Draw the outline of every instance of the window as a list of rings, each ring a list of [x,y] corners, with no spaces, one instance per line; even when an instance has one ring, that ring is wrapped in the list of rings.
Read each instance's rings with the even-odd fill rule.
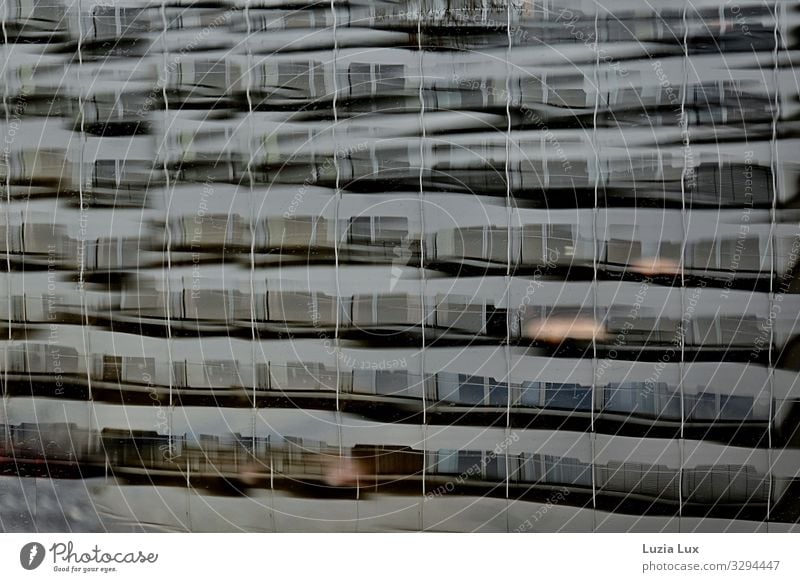
[[[524,381],[521,386],[519,400],[519,404],[522,406],[533,407],[537,407],[541,406],[541,390],[542,382]]]
[[[744,238],[731,238],[706,240],[695,242],[687,246],[687,254],[689,254],[692,267],[699,269],[716,270],[759,271],[761,260],[760,245],[758,237],[746,237]]]
[[[300,292],[278,292],[270,291],[267,298],[268,306],[268,317],[270,321],[285,322],[295,322],[303,325],[326,326],[335,325],[338,302],[336,297],[317,292],[308,293]],[[242,305],[242,309],[248,308],[247,317],[249,317],[249,302]]]
[[[720,344],[725,345],[733,345],[750,347],[754,345],[760,334],[760,322],[755,316],[739,315],[720,315],[718,320]]]
[[[493,452],[487,452],[484,457],[485,465],[484,464],[485,479],[489,481],[503,481],[506,477],[506,462],[504,453],[496,454]]]
[[[352,63],[348,70],[348,78],[351,96],[370,96],[372,93],[372,66],[368,63]]]
[[[591,465],[574,458],[561,457],[552,455],[543,455],[544,467],[543,482],[565,484],[580,486],[591,486],[592,479],[591,472]]]
[[[192,319],[215,320],[227,321],[238,318],[249,318],[250,308],[249,296],[235,290],[203,289],[191,290],[186,288],[183,293],[183,301],[185,305],[185,316]]]
[[[768,486],[766,477],[758,473],[754,467],[750,466],[726,465],[717,465],[713,466],[700,466],[683,472],[683,486],[686,503],[714,504],[723,503],[766,503],[768,496]]]
[[[459,383],[458,402],[462,404],[478,405],[483,404],[484,396],[484,377],[471,376],[459,374]]]
[[[276,65],[270,61],[263,66],[262,75],[266,89],[277,89],[281,94],[290,99],[297,99],[320,98],[326,96],[325,69],[319,61],[302,61],[300,62],[281,62]]]
[[[403,65],[381,64],[375,65],[375,91],[378,96],[383,96],[395,94],[402,92],[405,87],[405,68]]]
[[[373,370],[355,368],[353,372],[353,390],[359,393],[374,394],[397,397],[412,397],[421,398],[422,390],[419,376],[413,375],[405,371]]]
[[[560,264],[569,263],[569,258],[575,254],[576,245],[575,226],[568,224],[531,224],[523,226],[522,233],[522,260],[524,264],[543,265],[554,261]]]
[[[405,80],[404,65],[365,63],[352,63],[348,70],[348,78],[351,96],[358,97],[395,95],[403,90],[405,86]]]
[[[95,6],[92,11],[92,31],[95,38],[111,38],[125,36],[135,37],[148,32],[149,26],[146,13],[142,9],[110,6]]]
[[[694,336],[692,340],[694,345],[721,346],[752,346],[760,334],[760,320],[754,316],[744,315],[721,315],[717,317],[697,317],[693,319]]]
[[[548,236],[547,241],[547,248],[550,253],[554,253],[558,257],[569,257],[575,255],[575,247],[576,243],[574,225],[547,225]]]
[[[720,411],[719,416],[720,420],[749,420],[753,411],[754,398],[750,396],[739,396],[720,394]]]
[[[641,241],[637,240],[610,239],[606,244],[606,262],[613,264],[630,264],[642,259],[642,246]]]
[[[504,382],[496,382],[493,378],[489,378],[489,383],[488,387],[489,393],[489,397],[488,402],[490,406],[503,407],[507,407],[509,395],[508,388],[508,384]]]
[[[483,453],[480,451],[459,451],[458,454],[457,469],[458,473],[470,476],[475,475],[479,476],[482,472],[482,465]]]
[[[591,410],[591,395],[592,391],[591,386],[584,386],[577,384],[566,384],[547,382],[545,385],[545,400],[544,407],[549,408],[571,410]]]
[[[508,384],[504,382],[499,382],[492,378],[487,378],[480,376],[442,372],[437,375],[437,384],[439,401],[461,405],[474,406],[481,406],[486,405],[494,407],[506,407],[508,403]]]
[[[772,203],[772,169],[765,166],[754,166],[743,164],[723,164],[721,170],[718,164],[706,163],[696,168],[694,178],[691,182],[689,193],[691,202],[696,203],[717,205],[738,204],[752,204],[756,206],[766,206]]]
[[[353,297],[353,317],[355,325],[366,327],[386,325],[418,325],[422,319],[422,305],[421,298],[415,295],[393,294],[383,294],[381,295],[361,295]]]
[[[719,263],[720,269],[732,269],[752,271],[756,271],[760,270],[761,258],[760,243],[757,235],[738,239],[726,239],[718,241]]]
[[[467,298],[445,297],[439,296],[436,308],[436,320],[439,327],[455,330],[469,331],[478,334],[482,334],[484,329],[485,309],[485,305],[478,303],[469,304]]]
[[[271,381],[271,388],[282,391],[305,391],[328,390],[335,391],[337,387],[337,378],[335,370],[328,370],[323,364],[312,362],[290,362],[283,365],[270,365]]]
[[[465,479],[499,481],[505,479],[505,457],[501,455],[496,455],[492,452],[469,450],[460,450],[442,449],[436,452],[428,453],[429,461],[429,472],[438,475],[459,475]]]
[[[389,396],[409,396],[409,385],[410,377],[408,373],[404,371],[388,371],[380,370],[376,372],[376,381],[375,386],[377,394]]]
[[[319,245],[323,245],[327,242],[328,224],[326,219],[314,216],[298,216],[290,219],[278,217],[268,219],[267,223],[269,246],[273,248],[292,248],[296,247],[307,248]]]
[[[220,360],[218,361],[207,361],[204,365],[206,379],[209,387],[215,387],[224,388],[240,386],[242,385],[239,374],[238,366],[235,361],[230,361]]]
[[[707,420],[714,420],[717,416],[717,394],[710,392],[701,392],[693,395],[687,395],[686,400],[687,415],[688,419],[696,421]]]
[[[623,462],[613,462],[605,466],[597,466],[597,487],[602,490],[672,499],[678,499],[678,471],[670,469],[664,465],[650,465],[641,463]]]
[[[66,163],[65,152],[61,151],[38,149],[40,150],[26,150],[19,152],[18,157],[12,171],[15,179],[19,179],[36,181],[41,180],[61,180],[66,169]],[[63,179],[67,182],[68,176],[64,175]]]
[[[267,390],[271,389],[270,380],[270,368],[269,364],[265,363],[258,363],[255,365],[256,385],[258,389]]]
[[[484,243],[483,228],[463,228],[454,230],[454,256],[461,258],[481,259],[483,256]]]
[[[102,357],[102,369],[101,380],[111,382],[119,383],[122,379],[122,366],[123,360],[122,356],[115,356],[104,354]]]
[[[753,396],[741,395],[719,394],[705,391],[692,395],[687,395],[687,414],[689,419],[695,421],[729,420],[742,421],[753,419],[755,415],[754,406],[754,400]]]
[[[404,217],[380,216],[351,217],[349,229],[349,241],[353,244],[373,244],[377,243],[397,245],[403,242],[408,237],[408,220]]]
[[[560,107],[586,107],[587,103],[587,97],[586,92],[583,87],[584,81],[583,75],[566,73],[568,74],[551,75],[549,80],[548,104]]]
[[[454,373],[446,372],[441,372],[436,375],[437,393],[440,401],[458,402],[459,375]]]
[[[227,62],[218,60],[215,61],[203,59],[194,61],[194,80],[196,85],[224,90],[228,87],[228,79],[227,77],[228,69]]]
[[[680,396],[677,390],[664,382],[659,382],[654,385],[649,385],[642,382],[628,382],[624,383],[611,383],[603,388],[603,411],[626,414],[642,415],[666,419],[680,419]]]
[[[623,309],[612,308],[612,312],[607,321],[608,329],[612,334],[617,330],[626,330],[623,336],[623,344],[654,343],[671,343],[675,341],[678,331],[679,322],[666,316],[644,315],[649,312],[653,313],[658,310],[652,309],[642,309],[642,315],[634,319]],[[634,327],[630,327],[631,323]]]
[[[537,104],[542,102],[544,95],[543,86],[545,82],[543,78],[539,78],[533,75],[527,74],[521,76],[519,80],[520,100],[521,103],[532,104]]]
[[[449,474],[454,475],[458,474],[458,455],[459,451],[455,450],[444,449],[437,452],[427,453],[432,457],[429,466],[430,472],[436,474]]]
[[[534,483],[542,481],[544,473],[544,466],[542,456],[537,454],[522,453],[520,460],[520,467],[518,477],[519,481]]]
[[[62,3],[57,0],[31,0],[33,1],[22,3],[18,1],[16,3],[19,10],[17,14],[22,17],[24,13],[23,8],[24,4],[32,4],[32,9],[30,13],[30,20],[36,20],[47,21],[59,24],[64,24],[65,16],[65,9]]]

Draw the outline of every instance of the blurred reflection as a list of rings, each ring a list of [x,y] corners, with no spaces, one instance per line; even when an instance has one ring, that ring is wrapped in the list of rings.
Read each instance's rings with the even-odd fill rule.
[[[796,382],[800,364],[800,235],[797,92],[790,56],[797,47],[797,16],[787,8],[742,0],[736,5],[652,6],[621,0],[608,7],[487,0],[351,1],[346,3],[220,2],[185,5],[21,0],[5,5],[0,230],[1,295],[0,530],[303,530],[597,531],[733,529],[788,531],[800,518],[800,396]],[[75,514],[58,509],[59,495],[75,504]]]

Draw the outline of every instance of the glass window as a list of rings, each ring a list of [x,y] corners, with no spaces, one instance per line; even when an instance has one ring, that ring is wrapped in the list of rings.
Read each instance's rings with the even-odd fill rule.
[[[396,324],[413,325],[420,324],[422,317],[422,311],[421,300],[419,296],[411,295],[388,295],[379,295],[377,298],[377,310],[375,321],[376,325]]]
[[[524,264],[537,265],[543,265],[546,258],[544,255],[543,230],[543,226],[538,224],[523,225],[522,234],[522,261]]]
[[[203,59],[194,62],[195,75],[194,80],[196,85],[221,89],[227,88],[227,63],[224,61],[215,61]]]
[[[723,163],[721,171],[717,163],[703,163],[697,169],[691,185],[690,196],[690,201],[708,204],[726,204],[745,203],[765,206],[772,201],[772,172],[770,167]]]
[[[355,217],[350,220],[349,241],[354,244],[363,244],[384,243],[399,244],[408,236],[408,220],[404,217],[381,216],[373,217],[365,216],[367,217]]]
[[[761,258],[760,242],[758,236],[750,236],[750,237],[727,239],[719,241],[720,253],[720,269],[732,269],[754,271],[760,270]]]
[[[389,396],[408,396],[409,386],[409,376],[407,372],[403,371],[394,371],[378,370],[376,373],[376,393]]]
[[[125,357],[123,361],[124,363],[124,377],[126,381],[137,383],[148,384],[151,382],[155,383],[155,358],[149,357]]]
[[[573,225],[565,225],[549,225],[548,230],[547,248],[549,253],[562,258],[574,256],[576,243]]]
[[[470,331],[474,333],[482,333],[484,326],[484,309],[482,304],[471,304],[467,302],[466,298],[448,297],[444,297],[440,299],[436,309],[437,323],[440,327],[457,330],[463,330]]]
[[[707,504],[722,503],[766,503],[768,495],[768,489],[766,476],[759,474],[752,466],[722,465],[714,466],[699,466],[694,469],[683,471],[683,484],[686,502]]]
[[[482,465],[483,453],[479,451],[459,451],[458,456],[458,460],[457,473],[474,478],[480,478],[483,469]]]
[[[498,382],[492,378],[489,378],[489,404],[492,406],[504,407],[508,405],[508,384],[503,382]]]
[[[709,392],[702,392],[694,395],[687,395],[686,401],[686,405],[688,412],[688,418],[692,420],[712,420],[717,417],[716,394]]]
[[[437,388],[438,396],[440,401],[457,401],[458,397],[457,393],[459,388],[459,379],[458,374],[447,372],[441,372],[436,375]]]
[[[606,244],[607,256],[606,261],[612,264],[630,264],[642,258],[642,246],[641,241],[635,240],[610,239]]]
[[[312,294],[308,293],[292,292],[270,292],[268,296],[270,320],[279,321],[309,322],[315,319],[316,309]]]
[[[719,418],[722,420],[746,420],[750,419],[752,413],[754,401],[753,397],[749,396],[737,396],[720,394],[720,411]]]
[[[543,480],[544,470],[544,463],[541,455],[536,454],[522,453],[521,458],[519,477],[520,482],[521,481],[534,483]]]
[[[386,64],[376,64],[376,94],[380,96],[395,94],[402,92],[405,86],[405,67],[402,65]]]
[[[719,320],[720,340],[722,345],[750,346],[754,345],[760,334],[760,322],[755,316],[739,315],[724,316],[720,315]]]
[[[278,81],[281,88],[289,91],[290,96],[294,96],[295,92],[305,96],[310,95],[311,85],[311,64],[307,62],[284,62],[278,64]]]
[[[348,73],[348,78],[350,89],[351,96],[370,96],[372,91],[372,78],[371,65],[368,63],[353,63],[349,66]]]
[[[478,405],[483,404],[484,396],[484,377],[459,374],[459,402],[463,404]]]
[[[549,483],[553,483],[568,484],[580,486],[591,486],[591,466],[574,458],[569,458],[550,455],[544,455],[544,463],[545,467],[544,480]]]
[[[570,410],[589,410],[591,407],[591,386],[584,386],[577,384],[569,384],[551,383],[549,382],[545,384],[545,407]]]
[[[651,465],[640,463],[624,462],[626,463],[613,462],[604,467],[598,467],[598,486],[602,489],[626,493],[644,495],[651,497],[665,497],[673,499],[677,498],[678,472],[663,465]]]
[[[218,361],[207,361],[204,365],[207,382],[210,387],[217,387],[224,388],[237,386],[241,384],[237,367],[235,361],[227,361],[222,360]]]
[[[611,383],[606,386],[604,390],[604,410],[612,412],[631,413],[637,411],[638,405],[637,391],[635,387],[629,384]]]
[[[488,247],[484,254],[484,258],[499,263],[507,263],[508,259],[508,229],[490,228],[487,231],[487,243]]]
[[[506,470],[505,469],[505,454],[501,452],[499,455],[487,452],[485,459],[485,479],[491,481],[501,481],[505,479]]]
[[[433,473],[442,474],[450,474],[454,475],[459,473],[459,451],[455,450],[443,449],[432,455],[436,458],[436,462],[433,468]]]
[[[462,228],[454,230],[454,256],[459,257],[477,259],[483,258],[484,234],[482,228]]]
[[[541,400],[541,382],[524,381],[521,386],[519,402],[521,406],[539,407]]]

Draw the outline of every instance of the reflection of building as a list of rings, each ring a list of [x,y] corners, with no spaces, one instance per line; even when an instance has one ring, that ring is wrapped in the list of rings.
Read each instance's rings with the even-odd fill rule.
[[[613,19],[589,2],[420,1],[272,7],[256,2],[191,5],[18,0],[5,7],[4,142],[0,247],[7,267],[0,276],[0,325],[8,333],[0,344],[0,492],[11,476],[92,479],[104,508],[143,529],[352,530],[517,530],[543,507],[534,529],[592,531],[793,530],[798,523],[799,424],[798,238],[797,90],[787,69],[794,30],[787,1],[774,11],[744,0],[734,8],[703,0],[686,10],[617,0]]]

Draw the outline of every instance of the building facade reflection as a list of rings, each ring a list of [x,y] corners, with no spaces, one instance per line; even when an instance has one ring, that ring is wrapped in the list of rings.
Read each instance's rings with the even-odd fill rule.
[[[798,522],[800,333],[797,96],[793,65],[798,14],[790,3],[666,1],[655,7],[615,0],[612,11],[582,0],[342,2],[296,5],[238,0],[208,4],[21,0],[4,6],[2,229],[2,410],[0,414],[0,525],[9,530],[57,529],[311,531],[443,530],[448,531],[792,531]],[[45,510],[1,501],[39,492],[47,499],[85,483],[84,516],[50,520]]]

